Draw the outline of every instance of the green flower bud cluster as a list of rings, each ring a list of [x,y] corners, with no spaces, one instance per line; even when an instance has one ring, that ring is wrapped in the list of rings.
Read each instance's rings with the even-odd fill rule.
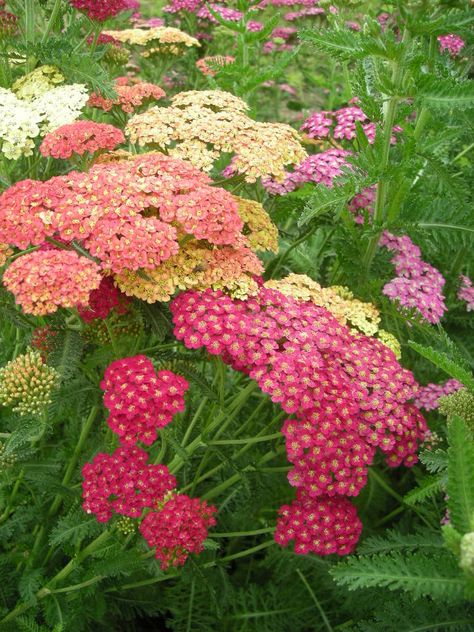
[[[10,362],[4,367],[0,369],[0,404],[7,406],[12,406],[13,411],[18,413],[22,416],[30,414],[37,414],[43,411],[46,406],[51,403],[51,395],[60,378],[57,371],[43,362],[40,352],[30,348],[26,352]]]
[[[124,535],[130,535],[136,532],[136,521],[129,517],[124,516],[117,520],[116,526],[119,532],[120,532]]]
[[[125,66],[129,62],[130,56],[129,51],[123,48],[115,46],[109,46],[104,55],[104,60],[109,63],[118,66]]]
[[[454,416],[458,416],[463,419],[471,430],[474,431],[474,393],[464,388],[439,399],[439,412],[448,417],[448,420]]]
[[[16,458],[14,454],[8,454],[6,451],[6,447],[4,443],[0,443],[0,470],[4,470],[14,465],[16,461]]]

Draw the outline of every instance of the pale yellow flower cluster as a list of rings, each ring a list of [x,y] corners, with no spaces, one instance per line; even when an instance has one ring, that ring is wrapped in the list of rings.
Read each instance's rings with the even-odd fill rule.
[[[57,67],[49,65],[45,65],[37,68],[31,72],[15,81],[11,89],[19,99],[31,101],[52,88],[57,85],[62,83],[66,80]]]
[[[310,301],[316,305],[326,308],[340,323],[349,327],[353,333],[376,337],[386,346],[392,350],[397,358],[401,358],[401,347],[395,336],[379,327],[380,321],[380,314],[376,307],[370,303],[363,302],[355,298],[353,294],[347,287],[335,286],[324,288],[306,275],[291,274],[280,280],[271,280],[266,282],[264,286],[275,289],[288,296],[304,301]]]
[[[110,36],[123,43],[133,46],[143,47],[145,50],[141,51],[142,57],[149,57],[155,54],[165,54],[179,56],[188,48],[195,46],[200,47],[199,41],[195,38],[177,28],[169,27],[153,27],[151,28],[135,28],[129,29],[104,31],[104,34]]]
[[[127,295],[136,297],[149,303],[169,301],[177,290],[196,289],[202,290],[210,287],[224,290],[236,298],[247,298],[249,294],[256,294],[257,285],[250,275],[262,273],[263,267],[257,256],[247,247],[246,241],[243,237],[240,246],[226,246],[212,247],[205,242],[192,240],[182,245],[179,252],[161,264],[155,269],[145,273],[128,271],[114,277],[119,289]]]
[[[232,171],[243,174],[247,182],[254,182],[260,177],[268,176],[280,182],[286,177],[285,166],[299,164],[307,155],[300,142],[299,134],[288,125],[277,123],[264,123],[252,120],[247,114],[248,107],[245,102],[229,93],[217,90],[181,92],[172,98],[170,107],[164,108],[157,106],[131,118],[126,129],[131,141],[142,146],[152,145],[168,151],[172,155],[189,161],[201,170],[210,171],[221,154],[232,154]]]
[[[32,156],[35,145],[35,139],[65,124],[71,123],[78,118],[88,99],[87,87],[81,84],[57,85],[64,79],[59,71],[53,66],[42,66],[27,75],[16,81],[11,90],[0,88],[0,149],[7,159],[16,160],[23,156]]]
[[[249,242],[251,249],[255,251],[267,251],[278,252],[278,229],[260,202],[234,196],[238,206],[238,211],[240,216],[244,223],[244,231]]]
[[[55,369],[43,363],[39,350],[28,349],[26,353],[19,356],[0,369],[0,404],[7,406],[12,406],[12,410],[22,416],[29,414],[39,414],[51,401],[51,395],[60,377]]]

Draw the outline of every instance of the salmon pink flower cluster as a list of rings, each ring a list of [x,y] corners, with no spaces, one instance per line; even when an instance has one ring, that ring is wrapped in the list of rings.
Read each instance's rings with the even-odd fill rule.
[[[360,123],[363,131],[369,143],[373,144],[376,136],[376,127],[375,123],[371,122],[360,107],[352,105],[335,111],[322,111],[313,113],[306,119],[301,127],[302,131],[306,132],[309,138],[323,139],[331,137],[337,140],[353,140],[356,136],[356,122]],[[397,126],[393,128],[393,132],[401,132],[401,128]],[[392,143],[396,143],[396,137],[392,136]]]
[[[69,307],[88,304],[88,292],[97,288],[100,281],[99,273],[121,275],[142,269],[153,273],[162,264],[180,252],[180,241],[186,236],[183,244],[200,243],[215,254],[222,248],[234,246],[239,250],[239,260],[246,268],[231,266],[224,276],[229,283],[234,269],[239,281],[249,268],[260,270],[260,262],[251,251],[250,244],[242,232],[244,223],[239,213],[239,199],[222,188],[211,186],[211,179],[189,163],[156,153],[133,156],[121,154],[96,164],[86,173],[74,172],[45,181],[25,180],[15,184],[0,196],[0,242],[22,248],[42,244],[47,238],[87,250],[95,260],[69,253],[56,252],[50,256],[42,251],[29,254],[15,261],[5,274],[5,284],[31,309],[31,299],[42,304],[41,310],[30,313],[46,314],[47,304]],[[64,274],[64,282],[57,278],[59,261],[69,259],[72,265]],[[214,267],[225,264],[225,257],[214,257]],[[47,300],[40,303],[42,294],[47,293]],[[52,283],[46,276],[57,275]],[[217,282],[223,275],[213,274]]]
[[[294,466],[288,475],[291,485],[304,492],[307,503],[324,503],[329,496],[335,499],[331,509],[339,502],[346,508],[346,497],[357,495],[366,482],[367,470],[378,447],[384,453],[390,466],[415,464],[418,441],[423,439],[426,427],[424,420],[416,407],[409,403],[416,393],[417,386],[412,374],[400,366],[391,350],[378,340],[351,331],[336,320],[331,313],[309,301],[299,300],[262,286],[256,296],[240,302],[213,290],[182,293],[171,304],[176,337],[190,348],[205,347],[210,354],[221,355],[226,363],[256,380],[262,391],[266,393],[288,413],[296,416],[284,423],[282,432],[285,436],[288,459]],[[319,552],[325,545],[317,537],[308,549]],[[334,535],[325,532],[328,539]]]
[[[465,41],[460,37],[454,34],[448,34],[446,35],[440,35],[437,39],[439,43],[439,49],[441,53],[448,51],[451,56],[454,57],[458,56],[461,51],[465,46]]]
[[[123,314],[127,312],[130,299],[125,295],[114,285],[113,280],[109,277],[103,277],[98,288],[90,293],[87,306],[78,308],[79,315],[85,322],[89,323],[97,319],[105,320],[113,310],[118,314]]]
[[[158,85],[133,79],[128,77],[120,77],[115,80],[115,91],[117,95],[115,98],[107,98],[98,93],[92,93],[89,98],[88,105],[102,110],[106,112],[110,111],[115,107],[126,113],[131,114],[142,105],[153,101],[157,101],[166,96],[164,90]]]
[[[102,453],[97,454],[91,463],[86,463],[82,469],[83,479],[83,509],[89,514],[93,513],[99,522],[108,522],[112,517],[114,512],[123,515],[139,519],[144,508],[154,508],[176,485],[176,480],[165,465],[157,465],[148,463],[149,454],[136,446],[118,447],[112,454]]]
[[[214,516],[216,508],[205,501],[180,494],[173,496],[163,504],[159,511],[150,512],[145,517],[140,526],[140,532],[151,547],[156,549],[156,558],[161,562],[161,568],[165,570],[172,566],[183,565],[191,552],[197,554],[203,551],[203,542],[207,537],[208,529],[216,524]]]
[[[23,309],[25,313],[36,315],[44,315],[53,313],[60,307],[74,307],[87,304],[90,292],[98,288],[101,280],[100,269],[96,263],[85,257],[79,256],[75,251],[57,250],[52,250],[31,252],[18,258],[8,267],[3,276],[3,283],[8,290],[14,294],[16,301]]]
[[[70,124],[64,125],[49,133],[45,137],[39,148],[41,153],[45,157],[51,157],[59,159],[70,159],[74,154],[81,156],[87,153],[92,154],[101,151],[114,149],[119,145],[125,142],[125,138],[122,131],[110,124],[81,120]]]
[[[362,524],[353,505],[346,499],[323,498],[320,502],[315,502],[302,492],[297,492],[297,498],[289,505],[284,505],[280,508],[275,535],[275,541],[286,548],[293,539],[295,543],[294,547],[295,553],[303,555],[313,552],[322,555],[336,554],[345,555],[353,551],[362,532]]]
[[[383,287],[383,293],[393,300],[397,300],[402,307],[417,310],[425,320],[432,324],[438,324],[447,308],[445,304],[442,290],[445,283],[445,279],[438,270],[421,259],[421,251],[411,240],[408,236],[397,237],[385,230],[379,244],[395,253],[391,261],[395,268],[397,276]]]
[[[163,370],[156,373],[152,363],[146,356],[140,355],[111,362],[105,372],[101,387],[104,392],[104,404],[110,413],[107,422],[110,427],[119,437],[122,445],[133,445],[138,441],[150,446],[156,439],[157,430],[166,426],[172,421],[174,415],[184,409],[184,394],[189,386],[188,382],[182,377],[170,371]]]

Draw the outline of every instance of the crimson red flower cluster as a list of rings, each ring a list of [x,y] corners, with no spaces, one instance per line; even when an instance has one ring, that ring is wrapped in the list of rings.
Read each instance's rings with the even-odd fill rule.
[[[151,547],[156,547],[156,558],[160,560],[161,568],[165,570],[171,566],[183,565],[190,553],[200,553],[203,549],[203,543],[207,536],[208,529],[216,524],[214,516],[216,508],[197,498],[191,498],[186,495],[173,495],[164,505],[160,511],[148,513],[140,525],[140,532]]]
[[[86,512],[95,514],[98,522],[108,522],[115,512],[122,515],[137,518],[141,516],[143,509],[155,507],[164,497],[166,493],[172,490],[176,485],[176,478],[169,473],[168,467],[161,465],[148,464],[148,453],[136,446],[118,447],[113,454],[100,453],[93,459],[92,463],[86,463],[83,468],[83,508]]]
[[[85,322],[89,323],[97,319],[105,320],[113,309],[117,314],[123,314],[127,312],[128,306],[131,301],[130,298],[125,295],[115,286],[111,277],[103,277],[97,290],[93,290],[89,296],[89,302],[87,306],[78,308],[78,312],[80,316]]]
[[[426,426],[421,413],[409,401],[416,393],[416,384],[412,374],[400,366],[391,350],[377,339],[356,334],[341,324],[324,308],[286,296],[275,290],[261,286],[258,295],[245,301],[234,300],[217,291],[187,292],[175,298],[171,304],[176,336],[191,348],[205,347],[210,353],[221,355],[225,362],[255,379],[263,391],[296,418],[285,421],[282,431],[286,439],[288,459],[295,465],[288,475],[291,485],[304,492],[305,511],[313,501],[316,507],[325,502],[331,510],[338,506],[343,513],[348,513],[345,497],[357,495],[366,482],[367,470],[378,447],[385,453],[389,466],[412,465],[416,462],[417,442],[424,437]],[[325,548],[347,553],[347,546],[335,545],[335,532],[324,531],[326,540],[323,544],[316,538],[309,549],[319,553]],[[353,521],[353,536],[360,531],[359,521]],[[300,507],[303,498],[300,494],[293,509]]]
[[[101,387],[105,392],[104,403],[110,413],[107,422],[110,427],[119,437],[122,445],[133,445],[138,441],[150,446],[156,439],[157,430],[169,424],[176,413],[184,410],[184,394],[190,385],[184,378],[170,371],[160,371],[156,373],[151,361],[144,354],[111,362],[105,372]]]

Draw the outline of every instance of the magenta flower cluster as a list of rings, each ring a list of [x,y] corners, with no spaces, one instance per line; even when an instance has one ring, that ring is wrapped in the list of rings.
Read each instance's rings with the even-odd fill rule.
[[[411,240],[408,236],[397,237],[385,230],[380,241],[380,245],[395,253],[391,261],[395,268],[397,276],[383,287],[383,293],[390,298],[399,302],[402,307],[417,310],[429,323],[434,324],[439,322],[447,308],[445,304],[442,290],[445,283],[445,279],[438,270],[421,259],[421,251]]]
[[[414,400],[415,405],[418,407],[428,411],[434,410],[438,408],[440,398],[457,391],[463,386],[460,382],[454,379],[450,379],[441,384],[434,383],[430,383],[425,386],[419,388]]]
[[[322,111],[311,114],[304,122],[301,128],[311,138],[323,139],[331,137],[337,140],[353,140],[356,135],[356,122],[360,123],[369,143],[374,143],[376,134],[376,127],[375,123],[369,121],[366,115],[360,107],[352,105],[335,111]],[[396,126],[392,131],[397,132],[402,131],[400,127]],[[391,140],[393,144],[397,141],[394,135]]]
[[[472,282],[470,278],[464,275],[461,275],[460,278],[461,283],[457,294],[457,298],[465,302],[467,311],[474,311],[474,287]]]
[[[256,380],[261,389],[293,417],[283,424],[288,459],[294,465],[289,474],[290,484],[298,490],[298,498],[289,510],[291,514],[304,504],[304,511],[326,504],[329,515],[336,508],[350,518],[351,530],[344,532],[346,537],[339,541],[334,531],[316,527],[322,524],[316,519],[308,550],[319,553],[323,550],[345,553],[353,547],[360,531],[360,523],[345,497],[357,495],[365,483],[368,468],[378,447],[386,454],[388,465],[413,465],[416,461],[417,442],[423,438],[426,427],[423,417],[409,401],[416,393],[416,384],[412,374],[400,366],[391,350],[376,339],[352,334],[324,308],[286,296],[275,290],[261,287],[257,296],[244,301],[233,300],[219,292],[211,291],[182,293],[171,304],[176,337],[189,348],[205,347],[209,353],[220,355],[227,364]],[[295,539],[293,532],[287,530],[283,512],[276,529],[282,541]]]
[[[174,415],[184,409],[184,394],[189,386],[188,382],[182,377],[170,371],[160,371],[156,373],[152,363],[146,356],[140,355],[111,362],[105,372],[101,387],[104,391],[104,404],[110,413],[107,422],[110,427],[119,437],[122,445],[133,445],[138,441],[150,446],[156,439],[157,430],[166,426],[172,421]]]
[[[262,179],[262,184],[269,193],[275,195],[284,195],[298,188],[306,183],[322,184],[329,187],[332,187],[334,179],[342,174],[342,168],[348,165],[346,159],[350,152],[342,149],[333,148],[317,154],[310,155],[294,168],[293,172],[288,174],[283,182],[277,182],[273,179],[267,178]]]
[[[442,35],[437,38],[439,45],[439,49],[441,53],[448,51],[451,56],[454,57],[458,56],[461,51],[465,46],[465,41],[460,37],[454,34],[448,34]]]

